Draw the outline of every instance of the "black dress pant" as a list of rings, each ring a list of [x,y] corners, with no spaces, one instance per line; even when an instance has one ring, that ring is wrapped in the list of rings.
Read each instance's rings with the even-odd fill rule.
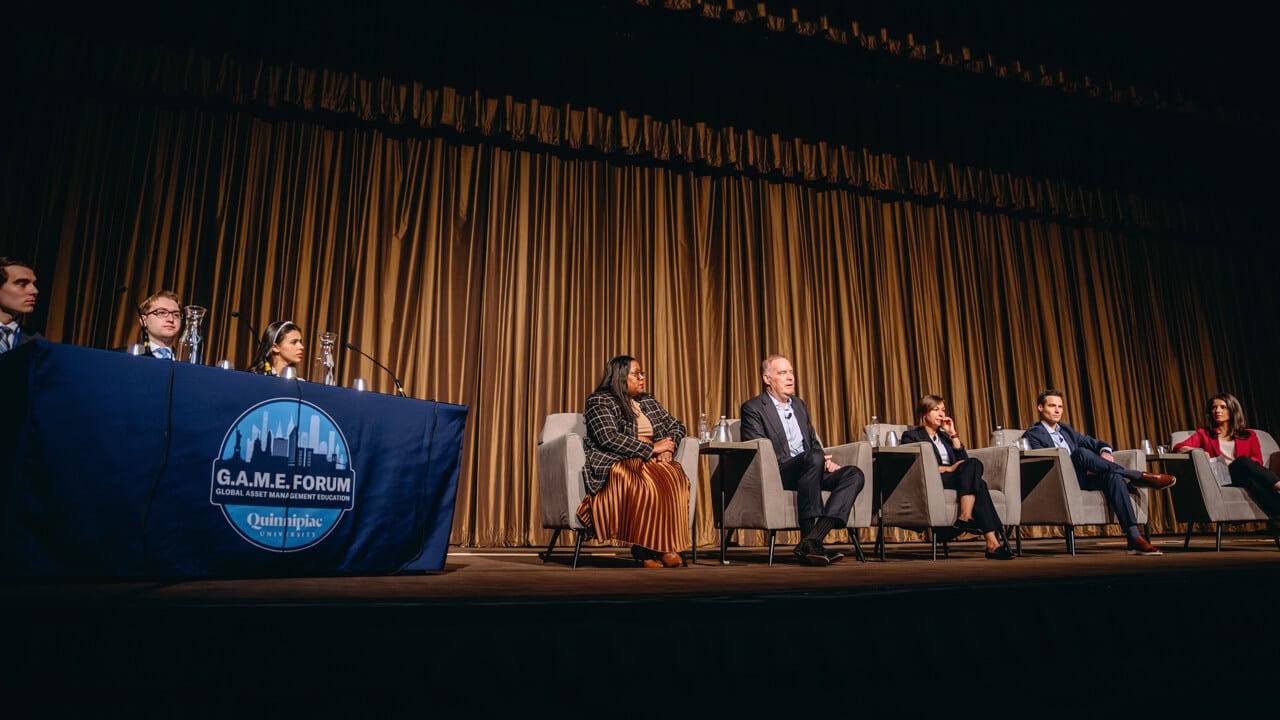
[[[783,487],[797,492],[798,515],[801,520],[823,517],[830,517],[837,520],[837,527],[844,526],[857,496],[865,482],[864,473],[855,466],[844,466],[831,473],[825,472],[825,456],[821,449],[812,449],[778,463]],[[827,501],[823,503],[822,494],[824,490],[830,493]]]
[[[984,466],[980,461],[974,458],[965,459],[954,471],[940,473],[944,488],[955,490],[958,496],[969,495],[976,495],[972,518],[985,532],[996,531],[1001,528],[1001,522],[993,502],[987,485],[983,479]]]
[[[1275,485],[1280,479],[1268,469],[1250,458],[1242,457],[1232,461],[1228,468],[1233,485],[1244,487],[1260,508],[1272,518],[1280,517],[1280,492],[1276,492]]]

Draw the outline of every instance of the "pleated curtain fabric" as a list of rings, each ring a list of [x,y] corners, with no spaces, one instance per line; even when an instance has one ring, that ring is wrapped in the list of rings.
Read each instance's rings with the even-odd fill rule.
[[[328,329],[393,369],[410,396],[469,406],[452,542],[470,546],[522,546],[546,543],[536,504],[536,433],[549,413],[580,412],[610,356],[629,353],[645,364],[649,390],[690,428],[700,415],[738,417],[741,402],[761,392],[760,361],[775,351],[790,357],[815,426],[828,445],[856,440],[869,417],[910,417],[922,392],[945,395],[963,433],[982,439],[991,427],[1026,427],[1036,420],[1035,395],[1049,386],[1066,390],[1068,422],[1126,447],[1198,423],[1205,397],[1226,388],[1243,400],[1254,426],[1280,431],[1280,378],[1261,339],[1279,336],[1275,312],[1251,312],[1224,285],[1252,288],[1248,307],[1277,307],[1273,265],[1201,251],[1204,212],[1154,196],[1128,195],[1121,204],[1076,202],[1077,197],[1110,197],[1104,188],[1013,193],[953,201],[956,190],[986,177],[984,169],[932,166],[928,177],[952,179],[924,196],[881,155],[883,174],[832,184],[760,174],[726,159],[713,166],[571,149],[591,145],[589,122],[552,145],[500,136],[414,131],[297,104],[284,113],[258,111],[271,97],[228,98],[191,73],[155,75],[169,85],[110,103],[90,93],[48,92],[23,110],[22,147],[0,158],[6,174],[24,181],[0,199],[0,227],[41,270],[44,334],[52,340],[106,348],[125,344],[137,329],[115,288],[173,289],[187,302],[206,306],[207,357],[248,364],[257,341],[230,312],[237,309],[254,328],[293,317],[310,347]],[[395,392],[389,377],[352,352],[337,362],[341,385],[361,376],[378,392]],[[1152,507],[1152,532],[1173,528],[1172,510],[1158,497]],[[717,541],[709,513],[699,516],[699,541]],[[1224,241],[1246,241],[1249,229],[1223,222]],[[299,67],[299,89],[326,75]]]

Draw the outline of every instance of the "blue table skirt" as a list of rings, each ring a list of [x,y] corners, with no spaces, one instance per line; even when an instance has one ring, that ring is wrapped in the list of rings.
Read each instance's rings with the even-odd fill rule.
[[[450,534],[467,407],[463,407],[36,340],[0,356],[0,385],[6,396],[0,415],[0,565],[7,576],[125,577],[154,576],[243,577],[387,573],[443,569]]]

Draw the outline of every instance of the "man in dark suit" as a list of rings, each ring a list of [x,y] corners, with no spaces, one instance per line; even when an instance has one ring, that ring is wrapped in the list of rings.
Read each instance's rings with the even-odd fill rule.
[[[773,354],[762,362],[762,376],[766,391],[742,404],[740,414],[741,419],[740,434],[742,441],[760,438],[770,439],[779,462],[783,488],[796,491],[802,538],[793,551],[804,565],[827,566],[843,558],[843,553],[826,549],[822,542],[830,531],[844,526],[858,494],[865,482],[862,470],[853,466],[841,467],[827,455],[811,423],[805,403],[795,395],[795,372],[788,358]],[[830,493],[824,504],[822,494],[824,490]]]
[[[1128,536],[1128,553],[1142,555],[1162,555],[1161,551],[1143,538],[1129,493],[1137,491],[1130,484],[1146,485],[1158,489],[1172,486],[1176,480],[1172,475],[1143,472],[1126,468],[1115,462],[1110,444],[1077,432],[1061,420],[1064,410],[1063,392],[1056,390],[1045,390],[1038,396],[1037,405],[1041,420],[1023,433],[1033,449],[1062,447],[1069,451],[1081,489],[1102,491],[1117,520]]]
[[[28,330],[20,324],[19,318],[24,317],[34,310],[38,292],[34,270],[24,262],[6,257],[0,257],[0,354],[18,346],[39,338],[39,334]]]
[[[139,307],[144,354],[161,359],[175,360],[175,344],[183,324],[181,301],[175,293],[163,289],[145,299]]]

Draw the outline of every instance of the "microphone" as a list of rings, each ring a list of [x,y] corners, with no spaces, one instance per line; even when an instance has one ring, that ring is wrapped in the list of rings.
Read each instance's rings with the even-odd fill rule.
[[[391,376],[399,394],[402,397],[407,397],[399,380],[391,370],[379,362],[371,356],[365,353],[358,348],[351,342],[346,342],[345,347],[358,353],[372,362],[380,368],[387,372]]]
[[[251,332],[252,339],[255,343],[258,340],[259,336],[256,330],[238,311],[234,310],[230,314],[238,320]]]

